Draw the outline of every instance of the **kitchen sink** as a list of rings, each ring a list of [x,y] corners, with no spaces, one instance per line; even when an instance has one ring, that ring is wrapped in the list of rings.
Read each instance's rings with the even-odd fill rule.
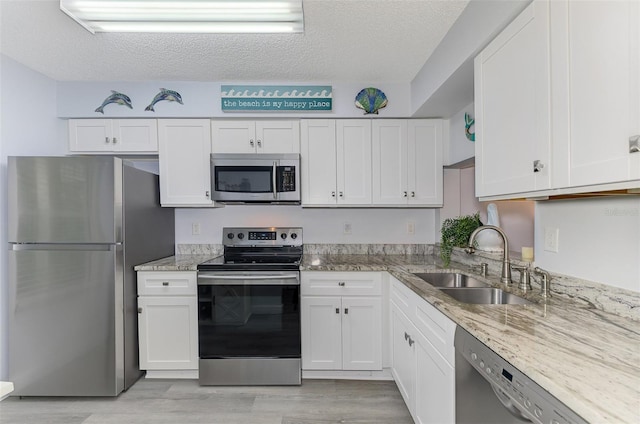
[[[463,303],[476,304],[510,304],[525,305],[533,303],[525,299],[509,293],[497,288],[485,287],[468,287],[466,288],[440,288],[440,291]]]
[[[458,273],[414,273],[414,275],[418,277],[437,288],[454,288],[477,287],[489,288],[489,285],[469,276]]]

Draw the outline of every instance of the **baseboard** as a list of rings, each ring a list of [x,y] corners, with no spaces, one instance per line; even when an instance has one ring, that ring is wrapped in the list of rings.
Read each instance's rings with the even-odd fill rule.
[[[362,380],[393,380],[390,368],[384,368],[383,370],[377,371],[363,371],[329,370],[302,370],[302,379],[339,379]]]
[[[198,370],[147,370],[145,378],[150,379],[198,379],[199,375]]]

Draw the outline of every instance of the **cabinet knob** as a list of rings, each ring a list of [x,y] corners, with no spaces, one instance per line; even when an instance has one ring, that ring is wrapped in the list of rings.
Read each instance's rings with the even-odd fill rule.
[[[405,332],[404,335],[405,341],[408,340],[409,336],[408,333]]]
[[[634,135],[629,138],[629,153],[639,153],[640,151],[640,135]]]
[[[143,308],[142,307],[138,307],[138,313],[142,313],[143,312]]]
[[[331,195],[334,199],[336,197],[336,193],[337,192],[333,191],[332,190]]]
[[[254,141],[255,140],[251,139],[250,139],[249,143],[250,141],[250,146],[253,147],[254,147]]]
[[[257,146],[260,147],[262,146],[261,141],[262,140],[257,140]]]
[[[415,197],[415,192],[413,191],[411,191],[411,197]]]
[[[209,200],[210,196],[210,191],[206,191],[205,194],[206,198],[208,198]]]
[[[343,192],[341,190],[339,193],[339,197],[343,198],[344,196]]]
[[[113,140],[113,144],[116,144],[117,142],[117,138],[115,137],[111,140]]]
[[[339,314],[340,312],[339,308],[336,308],[336,314]]]
[[[346,307],[344,313],[347,314],[348,314],[349,309],[347,308]]]
[[[338,285],[342,287],[345,286],[346,283],[344,282],[339,282]]]
[[[408,344],[409,342],[409,346],[412,346],[414,344],[414,340],[412,340],[409,336]]]
[[[167,281],[163,281],[162,284],[164,286],[169,286],[169,282]]]
[[[109,143],[110,142],[109,137],[105,137],[105,143]]]
[[[407,197],[407,191],[404,191],[403,193],[403,197]]]
[[[533,171],[535,172],[539,172],[544,168],[544,164],[539,160],[535,160],[533,163]]]

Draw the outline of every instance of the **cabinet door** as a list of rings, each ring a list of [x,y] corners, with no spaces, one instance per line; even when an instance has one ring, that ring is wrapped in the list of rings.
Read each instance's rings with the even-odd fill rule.
[[[158,121],[159,139],[159,158],[161,202],[163,206],[209,206],[213,204],[210,194],[211,187],[210,174],[210,156],[211,150],[210,121],[205,119],[166,119]]]
[[[407,179],[408,157],[407,120],[392,119],[390,120],[376,120],[372,122],[372,171],[373,179],[372,184],[373,196],[373,203],[383,205],[398,205],[407,204],[408,196]]]
[[[141,152],[153,153],[158,151],[158,140],[157,121],[154,119],[122,119],[114,121],[112,142],[114,150],[118,152]]]
[[[337,204],[358,205],[371,204],[372,199],[371,168],[372,151],[371,146],[371,120],[365,119],[351,119],[347,120],[338,120],[336,124],[337,136],[337,189],[338,193]]]
[[[112,141],[113,133],[112,120],[108,119],[71,119],[68,121],[69,133],[69,150],[72,152],[110,152],[113,147]]]
[[[339,297],[325,297],[303,296],[301,300],[301,311],[302,369],[311,370],[342,370],[341,301]]]
[[[419,205],[442,206],[443,198],[442,138],[442,120],[408,120],[408,204],[413,205]]]
[[[302,190],[302,205],[336,205],[336,120],[301,120],[301,168]]]
[[[451,423],[455,422],[455,377],[454,368],[441,357],[435,349],[423,336],[416,332],[415,337],[415,375],[416,379],[414,420],[418,424],[432,424]]]
[[[342,297],[342,330],[343,370],[382,370],[382,302],[380,297]]]
[[[237,121],[233,120],[225,121],[213,120],[211,123],[212,134],[211,132],[211,148],[213,153],[252,153],[256,152],[255,121]]]
[[[640,135],[640,87],[639,43],[640,4],[636,1],[551,1],[553,83],[554,117],[554,143],[560,144],[554,150],[557,172],[554,181],[558,187],[577,186],[625,181],[640,178],[640,153],[629,153],[629,138],[633,135]]]
[[[257,121],[255,125],[256,127],[256,149],[257,153],[300,153],[300,123],[297,121]]]
[[[139,344],[140,368],[146,370],[185,370],[198,368],[197,311],[197,301],[195,296],[174,297],[170,296],[142,296],[138,298],[139,316]]]
[[[548,2],[536,1],[526,9],[475,58],[475,64],[476,192],[476,196],[487,196],[540,190],[550,188],[550,104],[549,23]],[[545,166],[538,172],[534,172],[534,160]]]
[[[409,343],[412,331],[412,327],[409,321],[393,302],[391,302],[391,337],[392,373],[397,386],[404,399],[405,403],[412,415],[414,411],[415,391],[415,378],[414,349]]]

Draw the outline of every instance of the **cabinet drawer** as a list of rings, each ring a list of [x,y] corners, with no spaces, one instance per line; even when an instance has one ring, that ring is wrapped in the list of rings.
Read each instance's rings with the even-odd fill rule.
[[[323,296],[327,295],[348,296],[353,295],[357,296],[362,295],[373,296],[382,294],[382,274],[379,272],[335,272],[313,271],[301,272],[301,295],[319,295]]]
[[[392,275],[390,278],[391,283],[390,294],[391,299],[406,316],[413,320],[413,315],[412,300],[414,300],[415,293],[405,285],[394,277]]]
[[[197,293],[197,273],[193,271],[140,271],[137,276],[138,296],[149,295],[191,295],[195,296]]]

